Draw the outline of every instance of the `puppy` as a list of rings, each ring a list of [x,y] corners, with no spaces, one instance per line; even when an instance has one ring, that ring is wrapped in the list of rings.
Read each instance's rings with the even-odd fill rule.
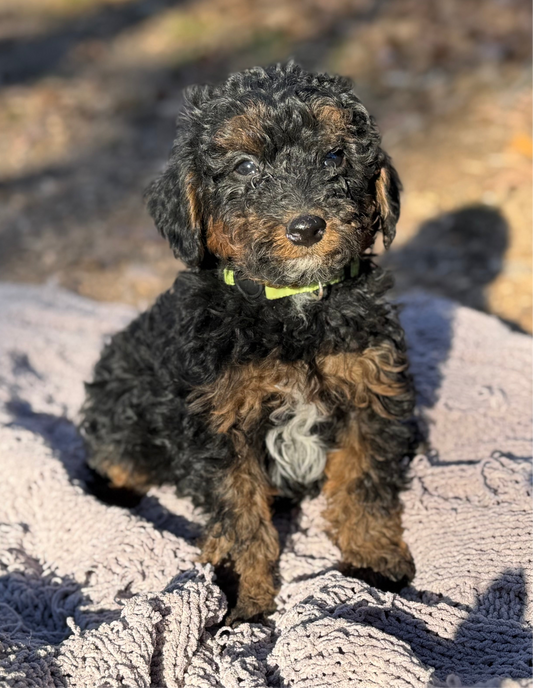
[[[201,561],[232,569],[238,581],[237,599],[228,621],[248,619],[274,609],[279,540],[271,519],[272,500],[277,496],[297,499],[322,492],[327,504],[324,514],[329,535],[342,552],[342,571],[402,586],[414,577],[414,563],[402,536],[400,492],[407,485],[403,458],[412,453],[414,393],[405,352],[404,336],[393,307],[384,299],[391,279],[373,263],[370,254],[378,230],[387,249],[393,240],[400,207],[398,176],[380,145],[378,129],[346,79],[307,72],[294,63],[233,73],[221,86],[190,87],[167,167],[147,191],[148,207],[158,229],[189,269],[179,274],[172,288],[106,346],[87,391],[82,424],[90,466],[114,486],[143,493],[151,486],[169,482],[203,508],[210,516],[201,545]]]

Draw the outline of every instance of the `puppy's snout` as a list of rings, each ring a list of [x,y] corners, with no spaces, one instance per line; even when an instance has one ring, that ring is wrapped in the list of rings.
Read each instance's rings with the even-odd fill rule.
[[[326,226],[326,222],[320,217],[312,215],[303,215],[293,219],[288,225],[286,234],[289,240],[295,244],[309,247],[321,240],[325,232]]]

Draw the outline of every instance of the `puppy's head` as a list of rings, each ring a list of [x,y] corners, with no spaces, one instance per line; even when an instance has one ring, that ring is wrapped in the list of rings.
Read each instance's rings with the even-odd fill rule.
[[[266,69],[256,68],[232,76],[220,87],[193,87],[188,90],[185,110],[178,123],[177,134],[166,169],[147,191],[148,208],[160,232],[168,239],[173,250],[189,267],[199,267],[211,255],[229,263],[243,277],[281,287],[329,281],[351,260],[372,246],[376,231],[382,230],[385,247],[391,246],[399,213],[399,179],[386,154],[381,150],[378,129],[345,78],[309,74],[293,63]]]

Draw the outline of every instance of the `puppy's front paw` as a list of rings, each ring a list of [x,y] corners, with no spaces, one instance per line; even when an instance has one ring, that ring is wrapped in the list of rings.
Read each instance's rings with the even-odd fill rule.
[[[256,599],[240,594],[235,607],[227,615],[225,621],[226,625],[236,626],[244,622],[262,621],[265,616],[275,611],[276,607],[273,597],[264,597],[260,599]]]
[[[341,564],[340,570],[346,575],[361,579],[378,588],[389,591],[398,591],[407,585],[413,580],[416,571],[414,561],[406,543],[402,540],[398,543],[390,543],[378,549],[369,547],[355,551],[346,556]]]

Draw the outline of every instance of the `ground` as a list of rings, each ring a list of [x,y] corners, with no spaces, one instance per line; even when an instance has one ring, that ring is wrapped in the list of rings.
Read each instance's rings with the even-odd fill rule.
[[[529,0],[149,0],[0,0],[0,279],[29,282],[55,281],[88,297],[146,305],[171,283],[179,265],[157,233],[142,204],[142,190],[166,160],[184,85],[222,79],[228,72],[294,57],[306,67],[345,74],[353,78],[361,98],[380,123],[385,144],[404,182],[403,208],[395,247],[383,260],[396,271],[398,292],[418,287],[453,297],[473,307],[495,313],[517,328],[531,332],[531,11]]]

